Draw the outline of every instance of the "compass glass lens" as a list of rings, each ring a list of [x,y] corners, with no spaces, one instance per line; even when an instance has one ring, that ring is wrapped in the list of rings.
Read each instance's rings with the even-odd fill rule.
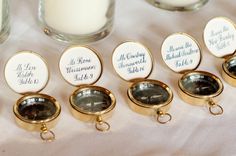
[[[187,92],[191,94],[204,96],[207,95],[211,95],[217,93],[217,92],[220,88],[220,86],[216,80],[210,76],[202,74],[191,74],[193,75],[188,75],[181,80],[181,82],[180,82],[183,87],[183,89],[187,91]]]
[[[146,82],[142,82],[132,86],[130,89],[131,91],[131,93],[134,99],[144,104],[149,105],[157,105],[165,103],[169,98],[170,96],[169,92],[163,87],[157,84],[150,83]]]
[[[32,97],[27,99],[26,99],[19,104],[18,109],[19,114],[25,119],[28,120],[35,120],[33,121],[45,120],[52,117],[56,112],[57,109],[55,104],[50,100],[45,98],[39,97]]]
[[[112,101],[109,95],[104,92],[103,92],[99,90],[93,89],[88,89],[90,88],[79,91],[75,94],[74,94],[72,98],[72,102],[76,108],[82,111],[93,113],[99,112],[103,111],[107,109],[111,106],[112,102]]]

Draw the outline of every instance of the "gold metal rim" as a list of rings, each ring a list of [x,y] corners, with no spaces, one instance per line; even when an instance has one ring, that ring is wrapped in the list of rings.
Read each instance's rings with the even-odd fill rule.
[[[222,64],[223,71],[230,77],[234,79],[236,79],[236,76],[229,72],[229,71],[226,65],[227,65],[227,63],[233,60],[236,60],[236,56],[233,56],[229,58]]]
[[[116,75],[117,75],[123,80],[127,82],[134,82],[139,79],[144,79],[148,78],[151,74],[153,70],[154,63],[154,59],[152,55],[151,51],[147,46],[140,42],[136,41],[127,40],[125,41],[124,41],[117,45],[114,49],[112,53],[112,57],[111,62],[113,66],[113,70],[115,71]],[[114,62],[112,61],[113,59],[113,57],[115,50],[121,45],[125,43],[134,43],[138,44],[142,46],[146,49],[149,54],[150,57],[152,61],[152,67],[149,74],[145,77],[143,78],[138,78],[138,77],[134,79],[128,80],[125,79],[119,74],[118,73],[115,69],[114,66]]]
[[[37,91],[39,92],[43,90],[47,85],[49,81],[50,77],[50,73],[49,69],[48,64],[44,58],[39,54],[29,50],[23,50],[21,51],[20,51],[16,53],[8,59],[6,63],[5,62],[4,72],[5,82],[8,84],[6,78],[5,69],[6,71],[6,66],[10,60],[12,58],[17,55],[23,53],[27,53],[25,54],[29,53],[35,55],[41,59],[45,64],[48,70],[48,79],[44,86],[39,90]],[[27,93],[28,92],[24,93],[19,93],[17,92],[12,88],[8,85],[11,90],[14,92],[22,95],[29,94],[29,92]]]
[[[88,46],[84,46],[74,45],[75,46],[70,46],[66,48],[63,52],[60,57],[60,59],[58,63],[58,67],[60,71],[60,73],[63,79],[69,84],[73,86],[78,87],[82,85],[92,85],[96,83],[101,77],[103,72],[103,62],[100,55],[96,49],[95,51],[95,49]],[[101,72],[98,78],[93,83],[89,84],[84,84],[74,85],[70,83],[70,82],[66,80],[62,74],[60,66],[61,59],[64,54],[70,49],[71,49],[74,48],[86,48],[92,51],[97,57],[98,58],[101,65]]]
[[[165,107],[171,104],[171,103],[173,99],[173,93],[171,89],[167,85],[162,82],[155,80],[147,79],[149,80],[139,80],[132,84],[128,90],[127,93],[129,99],[132,103],[136,105],[141,109],[145,108],[148,109],[153,110],[157,110],[163,107]],[[165,103],[156,105],[148,105],[138,101],[134,98],[132,94],[130,89],[134,86],[140,83],[144,83],[145,82],[159,85],[160,86],[166,90],[169,94],[169,98],[168,99]]]
[[[204,71],[192,71],[185,73],[178,82],[178,85],[181,91],[186,95],[194,98],[201,99],[206,99],[213,98],[218,96],[223,92],[224,88],[223,84],[219,77],[216,76],[208,72]],[[210,77],[215,80],[216,80],[217,84],[218,82],[219,87],[218,91],[215,93],[210,95],[206,95],[204,96],[192,94],[187,91],[183,86],[181,82],[185,77],[188,77],[192,75],[196,75],[195,74],[205,75]]]
[[[115,108],[116,104],[116,100],[114,94],[112,93],[108,90],[102,87],[98,86],[86,85],[82,85],[84,86],[79,86],[77,90],[75,90],[73,94],[70,96],[69,101],[72,108],[73,109],[77,111],[78,113],[86,115],[97,116],[103,116],[103,115],[108,113],[112,111]],[[72,100],[74,96],[78,94],[78,92],[80,92],[84,90],[88,90],[86,89],[92,89],[100,91],[104,93],[110,97],[111,101],[111,105],[106,109],[102,111],[96,112],[89,112],[82,110],[72,102],[74,101]]]
[[[61,107],[59,103],[54,98],[50,96],[45,94],[41,94],[37,93],[38,94],[32,94],[26,95],[19,99],[13,107],[13,111],[16,117],[20,120],[26,123],[31,124],[40,124],[40,125],[49,123],[50,122],[57,119],[58,115],[59,116],[61,112]],[[32,120],[28,120],[21,116],[18,110],[19,105],[25,100],[31,98],[33,98],[36,97],[47,99],[49,100],[55,105],[56,109],[56,110],[55,114],[51,117],[45,120],[38,120],[40,121]]]
[[[235,75],[230,72],[229,71],[227,66],[228,62],[233,61],[231,60],[236,60],[236,56],[232,56],[226,60],[222,65],[222,71],[221,73],[223,78],[226,82],[232,86],[236,87],[236,75]]]
[[[171,34],[166,37],[165,38],[161,45],[160,51],[162,52],[162,48],[164,43],[167,38],[175,35],[184,35],[188,37],[194,41],[197,45],[199,47],[200,53],[200,59],[198,65],[193,69],[189,70],[185,70],[178,72],[177,72],[170,68],[169,67],[165,62],[164,58],[162,57],[161,57],[163,62],[164,62],[169,69],[174,72],[177,73],[183,74],[190,71],[195,70],[198,68],[202,60],[202,48],[199,43],[195,38],[188,34],[183,32],[179,32]]]

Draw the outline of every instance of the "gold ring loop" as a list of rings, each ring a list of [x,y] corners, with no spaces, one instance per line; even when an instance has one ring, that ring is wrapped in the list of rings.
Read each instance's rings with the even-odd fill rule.
[[[172,120],[172,116],[168,113],[158,112],[157,115],[157,121],[161,124],[165,124],[171,121]],[[167,118],[167,120],[163,121],[160,119],[164,119],[162,118]]]
[[[103,121],[97,121],[95,125],[95,126],[97,130],[102,132],[109,131],[110,130],[110,126],[107,122]]]
[[[50,131],[42,131],[40,134],[41,139],[47,142],[51,142],[55,140],[55,136],[54,132]]]
[[[222,107],[220,105],[216,104],[215,105],[211,105],[209,106],[209,110],[212,115],[222,115],[224,111]],[[218,110],[216,113],[214,110],[216,107]]]

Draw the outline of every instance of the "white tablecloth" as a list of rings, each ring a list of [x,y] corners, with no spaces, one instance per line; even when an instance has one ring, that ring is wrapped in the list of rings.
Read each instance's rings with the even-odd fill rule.
[[[153,7],[143,0],[117,0],[116,23],[113,33],[105,39],[90,46],[99,51],[104,61],[105,66],[104,72],[100,80],[97,84],[108,88],[116,94],[117,102],[117,106],[114,115],[108,121],[111,125],[111,131],[107,133],[101,133],[96,131],[93,124],[87,124],[77,120],[70,114],[69,107],[68,97],[76,88],[69,85],[62,79],[58,69],[58,61],[61,53],[67,46],[57,42],[49,38],[43,34],[37,24],[37,0],[11,0],[11,33],[9,38],[4,44],[0,45],[0,70],[1,74],[0,81],[0,156],[7,156],[17,155],[26,156],[85,156],[105,155],[120,156],[154,156],[158,155],[199,156],[231,156],[236,155],[236,95],[236,88],[232,87],[224,82],[225,86],[224,94],[220,104],[224,107],[224,115],[215,117],[209,114],[207,108],[203,107],[198,107],[187,104],[181,100],[177,93],[177,81],[181,75],[171,72],[163,62],[160,55],[160,47],[165,37],[172,33],[182,31],[188,33],[197,39],[201,43],[203,50],[203,59],[199,69],[209,71],[220,76],[222,60],[211,55],[204,46],[202,38],[203,29],[208,20],[216,16],[225,16],[232,19],[236,22],[236,2],[233,0],[212,0],[204,7],[200,11],[194,12],[171,12],[158,9]],[[8,58],[16,52],[22,50],[31,50],[37,52],[43,56],[48,60],[51,73],[51,77],[48,85],[42,92],[54,96],[61,103],[62,109],[60,120],[57,126],[53,129],[57,138],[55,142],[51,143],[44,143],[39,138],[38,133],[32,133],[18,127],[15,123],[12,108],[15,102],[20,96],[9,89],[5,82],[3,72],[5,64]],[[143,43],[151,49],[155,59],[154,70],[150,78],[160,80],[168,84],[173,89],[175,96],[170,112],[173,116],[173,120],[168,125],[161,125],[155,122],[154,118],[140,115],[130,110],[127,104],[126,90],[128,86],[128,83],[120,79],[113,70],[111,64],[111,55],[114,47],[124,40],[136,40]]]

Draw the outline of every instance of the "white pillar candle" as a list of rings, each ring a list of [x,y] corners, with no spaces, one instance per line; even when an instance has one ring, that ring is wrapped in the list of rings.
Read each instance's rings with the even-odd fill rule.
[[[198,0],[158,0],[159,2],[165,4],[178,7],[182,7],[194,4],[200,1]]]
[[[108,19],[107,18],[107,12],[109,8],[110,0],[45,0],[44,3],[44,19],[47,25],[52,28],[63,33],[77,35],[83,35],[93,33],[104,27]]]

